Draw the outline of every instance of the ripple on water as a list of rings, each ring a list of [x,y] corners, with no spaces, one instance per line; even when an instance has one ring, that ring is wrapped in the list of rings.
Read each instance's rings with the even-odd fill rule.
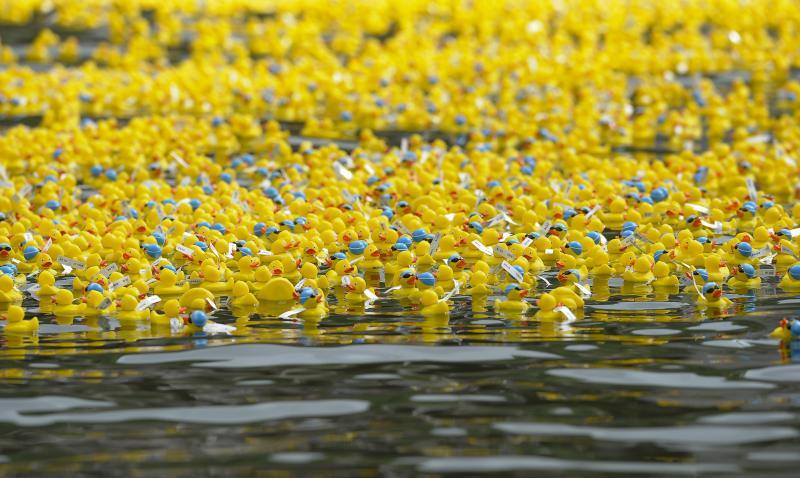
[[[268,344],[249,344],[241,345],[214,347],[177,352],[147,354],[125,355],[118,359],[119,364],[138,365],[161,364],[179,362],[196,362],[193,366],[228,368],[263,367],[309,365],[337,365],[370,364],[405,362],[429,362],[452,363],[477,362],[510,360],[516,358],[549,359],[557,359],[562,357],[554,354],[505,346],[464,346],[442,347],[407,345],[356,345],[329,347],[305,347]]]
[[[795,414],[787,412],[734,412],[707,416],[699,418],[698,422],[707,424],[730,425],[744,425],[783,422],[790,422],[796,418]]]
[[[67,413],[56,413],[29,415],[25,414],[32,412],[50,412],[67,410],[77,408],[106,408],[115,405],[110,402],[106,402],[76,399],[68,397],[38,397],[30,399],[0,399],[0,422],[7,422],[23,426],[43,426],[58,423],[114,423],[138,420],[148,420],[204,424],[239,424],[270,420],[293,418],[338,416],[361,413],[369,409],[369,402],[358,400],[316,400],[269,402],[244,405],[224,405],[107,410]]]
[[[687,330],[696,331],[725,332],[728,332],[740,330],[748,328],[746,326],[738,325],[728,321],[715,321],[711,322],[705,322],[698,325],[692,326],[687,328]]]
[[[586,383],[601,384],[658,387],[703,389],[769,389],[774,387],[770,384],[755,382],[727,380],[721,377],[698,375],[694,373],[682,372],[654,372],[616,368],[588,368],[584,369],[553,369],[546,372],[550,375],[578,380]]]
[[[618,428],[581,426],[553,423],[497,423],[494,428],[510,434],[544,436],[583,436],[602,441],[668,444],[674,446],[686,445],[725,446],[767,442],[799,437],[800,433],[792,427],[745,426],[741,427],[706,425],[694,425],[667,427],[640,427]]]
[[[507,456],[473,457],[462,456],[458,457],[428,458],[423,460],[418,464],[418,471],[426,473],[465,473],[470,474],[496,472],[531,471],[570,471],[620,473],[662,474],[679,475],[695,475],[699,473],[733,473],[739,470],[737,466],[729,464],[663,463],[567,460],[540,456]]]
[[[324,459],[324,454],[315,452],[280,452],[278,453],[274,453],[269,456],[270,461],[277,463],[288,464],[305,464]]]
[[[625,301],[608,304],[587,304],[587,308],[599,310],[614,311],[632,311],[655,310],[676,310],[689,305],[681,302],[661,301]]]
[[[430,402],[434,403],[451,402],[474,402],[497,403],[505,402],[508,400],[505,397],[497,395],[467,394],[420,394],[411,397],[411,401],[418,402]]]
[[[800,365],[788,365],[784,366],[775,366],[749,370],[745,373],[744,378],[749,379],[760,380],[772,382],[800,382]]]

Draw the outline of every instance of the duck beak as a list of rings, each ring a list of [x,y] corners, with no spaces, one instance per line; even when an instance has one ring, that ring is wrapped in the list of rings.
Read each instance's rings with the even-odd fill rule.
[[[720,289],[716,289],[712,294],[713,297],[716,298],[720,298],[722,295],[722,290]]]
[[[523,298],[527,296],[528,295],[528,291],[527,290],[523,290],[519,292],[520,297]]]
[[[377,250],[373,252],[372,251],[371,256],[376,257],[380,257],[381,254],[379,250]]]
[[[560,261],[556,261],[555,266],[556,264],[557,268],[561,269],[565,267],[565,263],[564,262],[559,260]]]
[[[407,280],[407,283],[412,286],[416,284],[417,280],[417,278],[413,276]]]
[[[466,262],[464,259],[460,259],[456,264],[456,267],[459,269],[463,269],[465,266],[466,268]]]

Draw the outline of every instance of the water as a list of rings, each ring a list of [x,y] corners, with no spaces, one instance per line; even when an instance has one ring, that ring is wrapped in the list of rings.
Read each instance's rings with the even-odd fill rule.
[[[799,461],[800,365],[792,365],[792,351],[783,349],[767,335],[798,299],[775,288],[773,277],[757,292],[734,295],[735,308],[722,314],[698,310],[691,295],[624,295],[618,281],[593,286],[596,297],[609,297],[605,302],[589,301],[583,317],[570,323],[500,316],[465,297],[458,297],[450,320],[417,317],[392,300],[382,300],[358,315],[336,312],[320,322],[292,323],[273,318],[237,319],[223,311],[215,319],[238,327],[232,336],[183,336],[141,328],[121,329],[114,319],[64,321],[40,314],[43,324],[38,340],[3,336],[0,397],[0,476],[130,476],[134,470],[153,476],[253,476],[257,469],[299,476],[413,476],[421,474],[552,474],[610,476],[634,475],[791,476]]]

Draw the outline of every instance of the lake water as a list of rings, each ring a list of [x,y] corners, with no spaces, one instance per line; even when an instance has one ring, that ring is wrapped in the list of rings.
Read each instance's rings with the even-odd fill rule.
[[[121,329],[114,319],[63,321],[44,315],[38,340],[2,336],[0,372],[0,476],[255,476],[257,470],[300,476],[413,476],[421,474],[550,474],[610,476],[623,475],[793,476],[799,461],[800,364],[767,335],[800,301],[776,288],[772,277],[756,292],[731,296],[736,306],[722,314],[698,310],[691,294],[660,296],[623,291],[618,280],[593,286],[595,296],[607,301],[588,300],[584,315],[573,322],[540,322],[531,317],[503,317],[466,297],[457,297],[450,319],[423,319],[390,300],[381,300],[363,312],[343,313],[333,304],[331,316],[319,322],[289,322],[274,318],[236,319],[221,310],[215,320],[238,326],[233,336],[175,335],[137,328]]]

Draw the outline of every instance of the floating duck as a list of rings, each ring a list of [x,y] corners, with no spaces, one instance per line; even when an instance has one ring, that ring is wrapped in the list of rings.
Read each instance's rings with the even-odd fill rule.
[[[727,284],[733,289],[751,289],[760,287],[761,283],[761,279],[753,266],[749,264],[740,264],[734,269],[734,273],[728,280]]]
[[[549,293],[543,293],[538,299],[536,303],[538,309],[535,316],[538,320],[557,320],[562,318],[563,316],[561,312],[554,310],[559,306],[557,298]]]
[[[251,293],[247,283],[243,281],[236,281],[232,289],[230,297],[229,304],[232,307],[250,307],[258,305],[258,301],[255,296]]]
[[[304,308],[298,315],[303,318],[312,319],[320,319],[326,317],[328,314],[328,310],[324,294],[321,290],[309,287],[303,287],[300,291],[298,299],[300,306]]]
[[[708,282],[702,287],[701,294],[697,300],[698,304],[711,308],[725,309],[732,305],[732,301],[723,295],[723,292],[719,285],[714,282]]]
[[[70,316],[79,315],[85,312],[86,307],[86,303],[74,304],[74,297],[71,291],[64,289],[59,289],[52,299],[54,303],[53,309],[53,313],[58,316]]]
[[[178,319],[182,322],[182,314],[185,310],[177,299],[169,299],[163,303],[163,313],[159,314],[154,311],[151,312],[150,320],[151,326],[161,327],[165,327],[171,326],[173,319]]]
[[[22,307],[15,305],[10,305],[3,318],[7,321],[3,330],[7,334],[29,334],[37,331],[39,327],[39,322],[37,316],[28,320],[24,320],[25,312]]]
[[[22,300],[22,294],[17,290],[13,279],[7,275],[3,274],[0,274],[0,303],[4,303],[17,302]]]
[[[779,286],[783,289],[787,291],[800,291],[800,263],[793,265],[787,269],[786,273],[784,274],[779,283]]]
[[[492,289],[487,284],[487,280],[486,273],[482,271],[477,271],[470,275],[469,282],[469,288],[463,291],[464,294],[472,296],[485,296],[492,293]]]
[[[417,287],[418,279],[416,273],[410,269],[405,269],[395,276],[394,285],[390,290],[393,296],[400,298],[415,299],[419,297],[420,292]]]
[[[680,283],[678,279],[672,272],[668,264],[660,261],[654,264],[653,271],[654,280],[652,282],[653,287],[675,288],[679,287]]]
[[[177,284],[178,277],[174,271],[168,268],[160,270],[158,280],[153,286],[153,291],[156,295],[163,296],[174,296],[181,295],[187,291],[190,286],[188,282],[178,285]]]
[[[88,290],[87,291],[84,301],[86,305],[85,311],[83,313],[87,316],[107,315],[112,313],[116,310],[116,306],[111,299],[96,289]]]
[[[777,339],[785,343],[791,342],[795,337],[800,336],[800,321],[794,319],[790,321],[786,319],[781,319],[778,326],[768,335],[772,338]]]
[[[37,278],[37,283],[39,287],[36,293],[39,297],[49,297],[55,295],[58,289],[55,285],[55,277],[53,273],[48,270],[40,272]]]
[[[705,259],[705,265],[704,270],[707,278],[704,280],[720,283],[724,282],[726,280],[730,273],[728,268],[722,265],[722,262],[720,256],[716,254],[708,254]]]
[[[289,280],[283,277],[274,277],[258,291],[257,298],[261,301],[276,302],[281,303],[290,302],[294,302],[298,297],[295,287]]]
[[[135,296],[129,294],[121,297],[119,301],[116,317],[121,321],[140,321],[150,319],[151,310],[147,308],[138,311],[139,299]]]
[[[494,306],[496,310],[506,313],[522,314],[528,310],[529,304],[523,300],[527,294],[527,290],[516,284],[510,284],[503,290],[506,297],[505,300],[496,301]]]
[[[432,289],[424,290],[420,295],[420,313],[425,316],[444,316],[449,315],[449,306],[445,300],[441,300],[436,291]]]
[[[651,269],[653,265],[649,256],[645,255],[641,255],[635,261],[632,270],[626,270],[623,274],[623,278],[626,283],[641,284],[648,284],[654,280],[654,275]]]

